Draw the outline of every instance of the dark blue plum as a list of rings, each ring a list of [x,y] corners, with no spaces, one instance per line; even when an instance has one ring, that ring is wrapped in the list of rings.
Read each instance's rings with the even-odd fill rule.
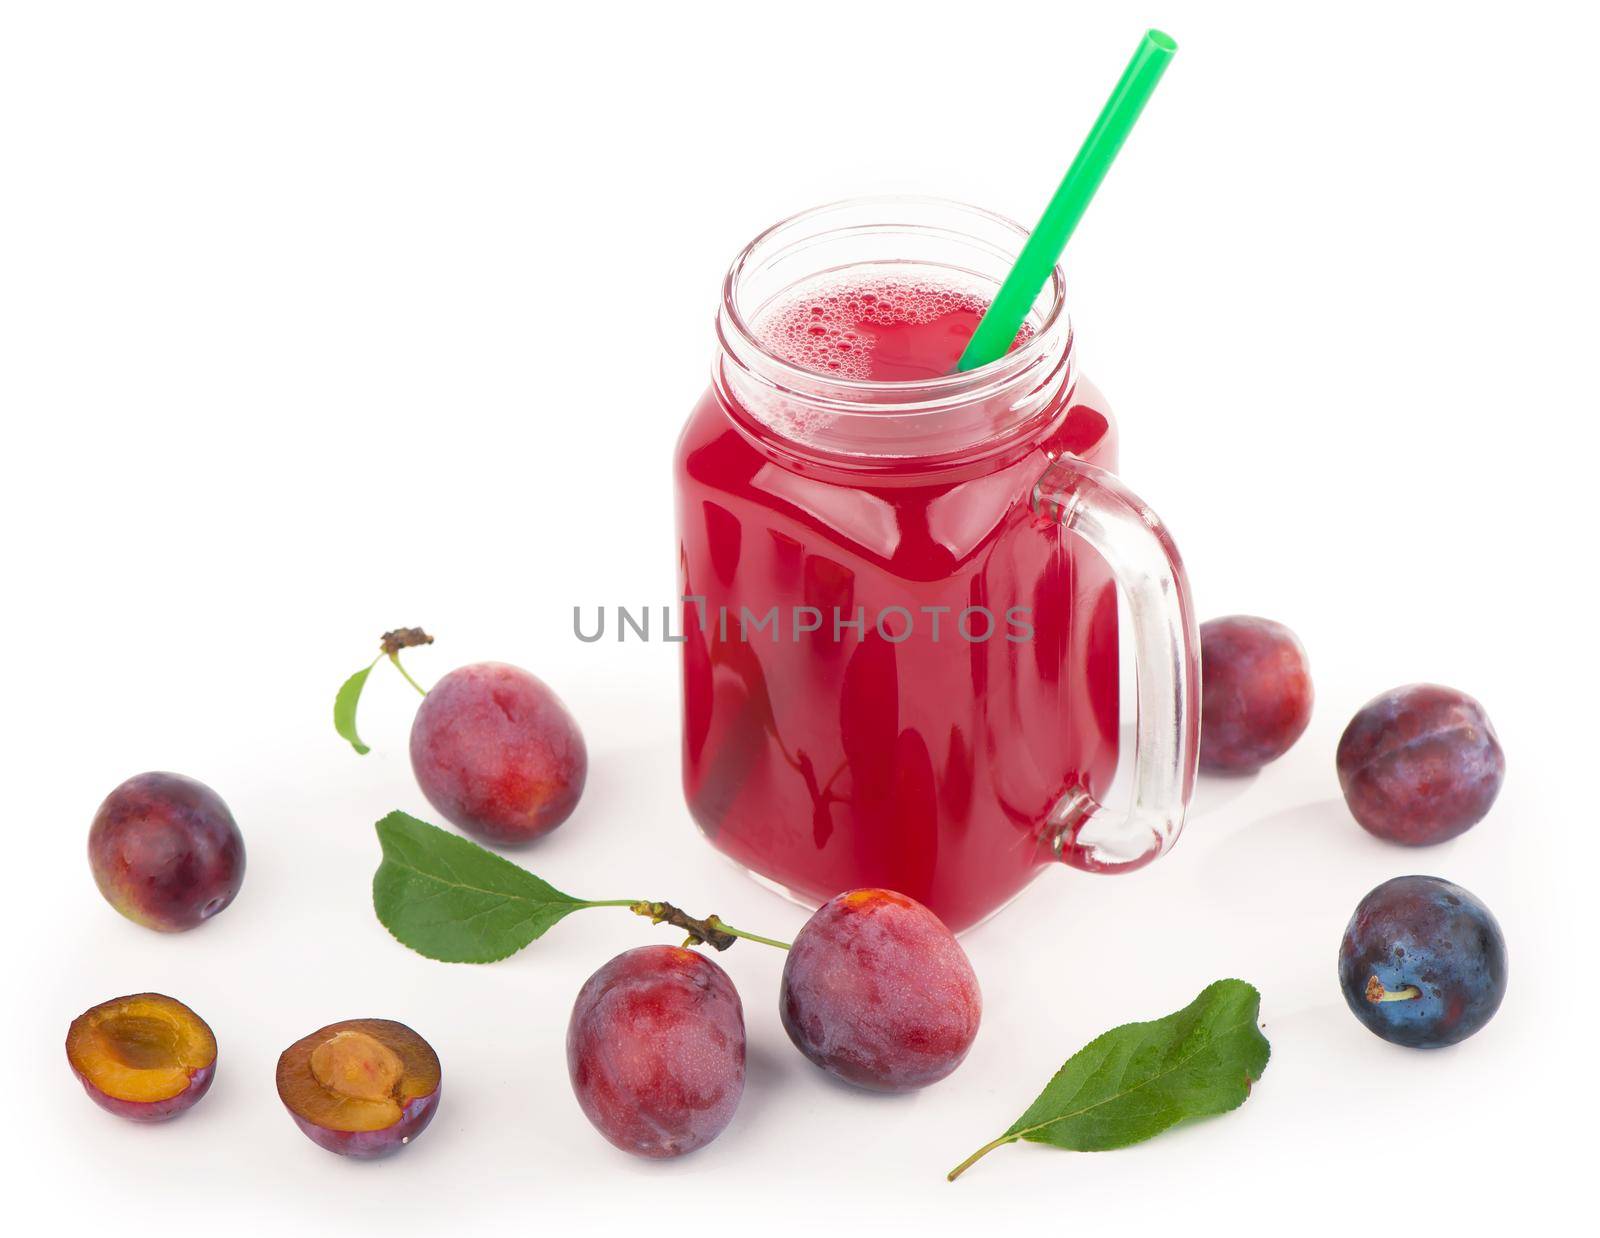
[[[1468,891],[1440,878],[1414,875],[1394,878],[1375,888],[1360,902],[1345,931],[1339,954],[1339,981],[1350,1009],[1373,1033],[1392,1043],[1413,1048],[1439,1048],[1464,1040],[1486,1025],[1502,1003],[1507,981],[1507,958],[1503,931],[1487,907]]]

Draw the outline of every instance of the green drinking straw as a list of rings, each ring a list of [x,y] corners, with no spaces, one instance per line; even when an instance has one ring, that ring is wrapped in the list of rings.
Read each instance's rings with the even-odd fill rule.
[[[969,371],[1005,356],[1072,234],[1178,48],[1172,37],[1153,29],[1146,32],[1111,95],[958,362],[957,371]]]

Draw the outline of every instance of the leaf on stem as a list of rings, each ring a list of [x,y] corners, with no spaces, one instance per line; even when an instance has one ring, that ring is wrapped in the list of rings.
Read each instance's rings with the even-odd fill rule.
[[[522,949],[570,913],[596,905],[564,894],[527,870],[463,838],[397,810],[375,823],[384,857],[373,879],[373,904],[379,920],[403,944],[427,957],[448,962],[486,963],[503,959]]]
[[[371,750],[360,738],[356,729],[356,712],[358,703],[367,679],[375,662],[351,675],[339,689],[334,704],[334,725],[338,734],[352,745],[357,754],[365,755]]]

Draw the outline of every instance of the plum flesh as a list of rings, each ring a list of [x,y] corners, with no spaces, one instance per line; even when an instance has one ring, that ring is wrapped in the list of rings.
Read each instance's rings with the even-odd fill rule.
[[[1233,774],[1251,774],[1285,754],[1306,730],[1311,714],[1314,694],[1305,651],[1291,629],[1270,620],[1247,616],[1230,616],[1209,621],[1200,627],[1202,651],[1202,716],[1199,764],[1206,771]]]
[[[297,1125],[319,1147],[354,1159],[372,1159],[393,1153],[416,1138],[434,1118],[440,1093],[441,1071],[438,1056],[423,1038],[404,1024],[384,1019],[355,1019],[329,1025],[297,1041],[281,1054],[275,1074],[279,1095]]]
[[[979,1028],[982,1003],[978,982],[967,957],[949,929],[928,909],[901,894],[879,889],[862,889],[839,895],[818,909],[798,934],[787,957],[781,984],[780,1017],[794,1044],[813,1062],[845,1081],[876,1091],[903,1091],[925,1087],[951,1074],[966,1056]]]
[[[1505,776],[1505,758],[1493,727],[1482,706],[1469,695],[1447,687],[1422,683],[1396,689],[1372,700],[1356,714],[1341,737],[1336,754],[1337,773],[1345,799],[1357,821],[1375,836],[1407,845],[1431,845],[1459,835],[1484,818],[1495,800]]]
[[[572,1011],[567,1038],[568,1073],[579,1105],[596,1129],[617,1148],[641,1157],[659,1159],[681,1156],[711,1143],[731,1121],[742,1094],[745,1078],[746,1044],[742,1005],[730,978],[716,963],[692,950],[670,946],[649,946],[626,951],[600,968],[582,987]]]
[[[208,1025],[185,1004],[161,994],[145,993],[113,999],[89,1009],[72,1022],[65,1045],[69,1064],[90,1098],[109,1112],[136,1122],[160,1122],[188,1110],[206,1094],[215,1074],[217,1043]]]
[[[245,869],[245,853],[241,833],[225,802],[205,784],[175,773],[151,772],[135,776],[120,785],[101,803],[90,828],[88,853],[96,884],[112,907],[137,924],[163,932],[185,931],[203,923],[229,906],[241,888]]]
[[[502,845],[525,844],[547,833],[567,819],[580,799],[587,773],[586,746],[573,718],[552,690],[529,672],[502,663],[477,663],[450,672],[426,694],[411,729],[410,752],[415,777],[429,802],[454,825],[485,842]]]
[[[1341,942],[1338,970],[1340,985],[1350,1009],[1367,1028],[1390,1043],[1415,1048],[1435,1048],[1454,1044],[1478,1032],[1497,1012],[1506,990],[1508,966],[1504,936],[1496,919],[1479,899],[1459,886],[1439,878],[1413,875],[1394,878],[1371,891],[1358,905]]]

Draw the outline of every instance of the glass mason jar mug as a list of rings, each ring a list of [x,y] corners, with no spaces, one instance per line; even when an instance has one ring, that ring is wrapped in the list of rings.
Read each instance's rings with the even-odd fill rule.
[[[1078,372],[1059,268],[1008,356],[973,371],[879,380],[849,366],[795,365],[762,332],[763,315],[820,279],[839,291],[924,284],[992,296],[1027,235],[1018,225],[978,209],[932,199],[853,200],[803,213],[764,232],[737,257],[725,281],[712,386],[691,415],[676,452],[676,496],[683,609],[684,786],[693,819],[712,843],[760,878],[811,904],[853,887],[884,886],[918,898],[958,931],[993,913],[1052,861],[1102,873],[1138,868],[1172,845],[1192,791],[1198,742],[1198,637],[1179,555],[1153,512],[1115,478],[1116,430],[1102,395]],[[1118,762],[1118,585],[1124,593],[1138,688],[1131,810],[1112,814],[1099,805]]]

